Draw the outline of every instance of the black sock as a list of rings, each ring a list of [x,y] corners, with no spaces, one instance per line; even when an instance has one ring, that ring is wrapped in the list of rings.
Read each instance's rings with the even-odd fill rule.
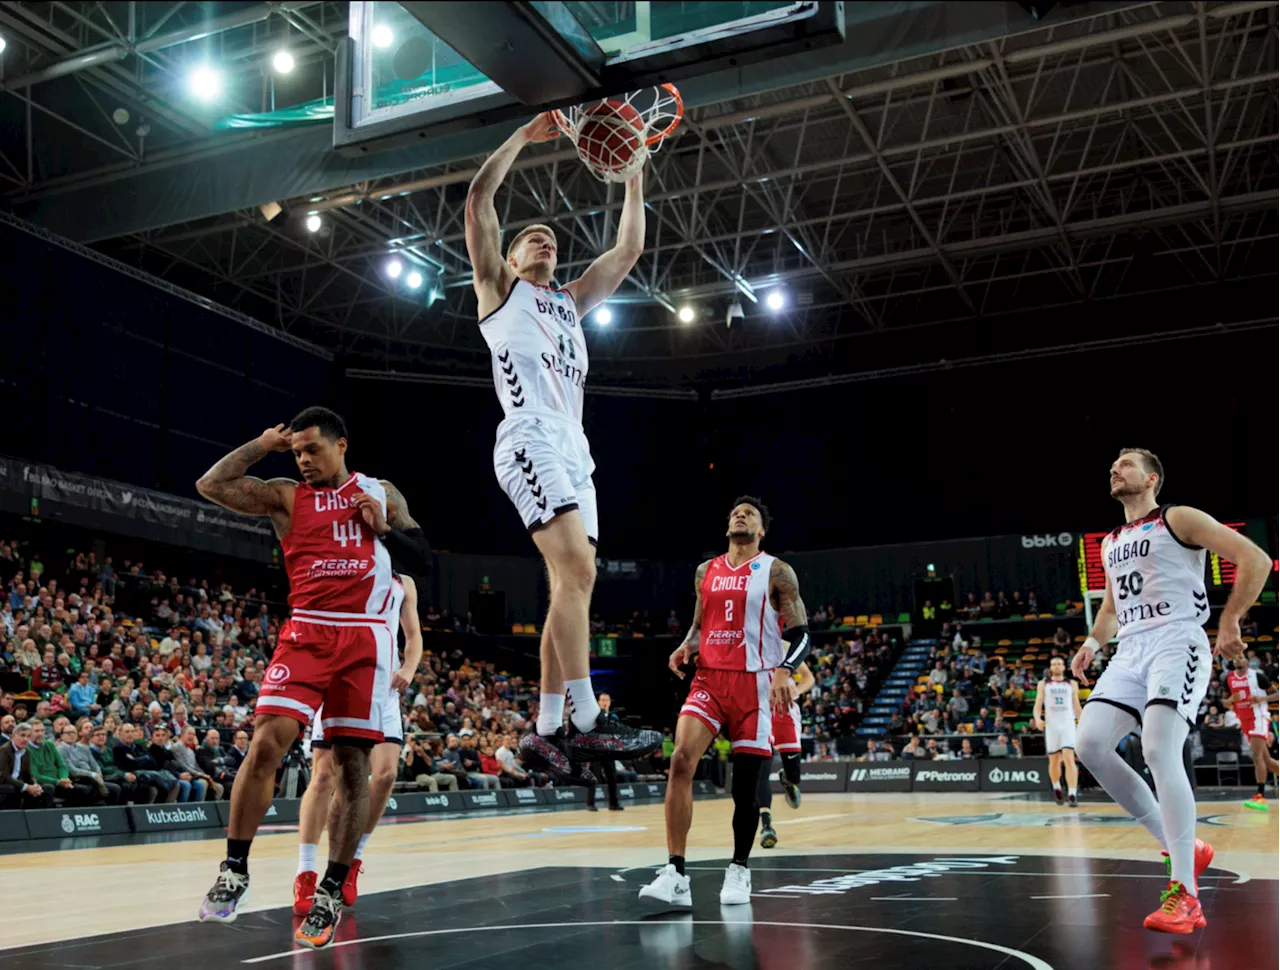
[[[326,872],[318,887],[333,895],[338,895],[351,867],[350,864],[343,864],[331,861],[327,865]]]
[[[1265,797],[1265,782],[1259,782],[1257,786],[1257,795],[1260,797]]]
[[[762,811],[760,815],[762,828],[771,828],[771,813],[768,811]]]
[[[749,868],[748,859],[744,857],[740,859],[736,858],[732,860],[732,864],[738,865],[744,868]]]
[[[792,784],[798,786],[801,781],[801,756],[799,753],[791,752],[782,754],[783,770],[786,778]]]
[[[226,860],[231,870],[243,875],[248,875],[247,865],[252,839],[243,840],[228,838]]]
[[[670,855],[669,858],[669,864],[675,867],[678,874],[682,875],[686,875],[685,868],[685,856]]]

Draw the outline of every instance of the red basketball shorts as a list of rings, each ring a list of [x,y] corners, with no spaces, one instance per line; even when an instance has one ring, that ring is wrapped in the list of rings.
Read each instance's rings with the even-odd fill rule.
[[[801,726],[801,720],[800,709],[798,703],[792,703],[790,709],[785,713],[772,712],[772,742],[773,750],[779,752],[798,752],[802,750],[800,738]]]
[[[699,669],[693,679],[688,696],[679,714],[696,718],[717,734],[723,730],[731,742],[733,752],[772,756],[770,740],[772,728],[769,695],[773,671],[745,671],[710,669]]]
[[[391,657],[396,653],[390,629],[384,617],[296,610],[280,631],[275,653],[263,679],[255,713],[288,716],[307,726],[323,704],[322,730],[326,742],[340,736],[383,742],[383,707],[390,697]]]

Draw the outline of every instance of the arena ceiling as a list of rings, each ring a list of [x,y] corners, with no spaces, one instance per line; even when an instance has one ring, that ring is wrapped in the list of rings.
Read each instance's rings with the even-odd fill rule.
[[[672,383],[765,361],[809,360],[828,370],[848,368],[852,338],[886,336],[927,344],[953,327],[983,323],[994,335],[1015,314],[1231,281],[1268,280],[1270,307],[1240,307],[1230,323],[1274,326],[1277,261],[1277,4],[1244,2],[1059,4],[1039,23],[1010,4],[963,4],[1019,13],[994,32],[940,31],[929,52],[905,58],[888,53],[800,80],[764,64],[753,93],[703,97],[647,170],[649,247],[612,305],[611,324],[587,323],[594,371],[618,382]],[[46,205],[64,205],[59,231],[68,232],[67,199],[82,207],[84,237],[99,251],[339,354],[353,366],[484,377],[489,358],[477,331],[463,233],[465,189],[483,156],[506,132],[490,134],[482,152],[420,164],[375,166],[288,198],[248,198],[221,211],[97,238],[93,225],[122,210],[121,185],[183,166],[232,167],[269,142],[283,166],[299,132],[211,132],[212,115],[182,90],[191,64],[211,58],[230,72],[220,112],[264,110],[333,94],[334,51],[347,26],[346,3],[108,3],[70,2],[0,4],[5,84],[0,93],[0,181],[11,209],[40,224]],[[579,273],[613,238],[622,191],[591,179],[566,145],[526,150],[498,201],[505,227],[549,220],[561,234],[561,278]],[[413,294],[385,273],[393,249],[429,269],[432,284]],[[268,60],[284,44],[296,58],[288,79],[272,75]],[[258,206],[277,200],[290,218],[269,224]],[[1200,327],[1211,321],[1169,319],[1151,328]],[[1057,341],[1062,334],[1025,335],[1016,344]],[[765,305],[775,289],[787,302],[776,314]],[[696,311],[693,323],[681,323],[675,311],[686,304]],[[322,216],[317,233],[302,225],[310,211]]]

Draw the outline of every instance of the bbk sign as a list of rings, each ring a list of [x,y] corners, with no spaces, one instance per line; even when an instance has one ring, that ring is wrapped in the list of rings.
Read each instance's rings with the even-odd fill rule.
[[[1071,532],[1062,532],[1057,534],[1048,534],[1029,536],[1021,536],[1021,544],[1024,549],[1041,549],[1045,548],[1056,549],[1073,549],[1074,537]]]

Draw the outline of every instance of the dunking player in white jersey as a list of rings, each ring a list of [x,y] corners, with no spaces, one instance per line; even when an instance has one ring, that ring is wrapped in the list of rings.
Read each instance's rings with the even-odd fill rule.
[[[1078,769],[1075,761],[1076,723],[1081,711],[1077,681],[1065,678],[1065,661],[1060,657],[1054,657],[1050,662],[1049,675],[1039,683],[1033,714],[1033,724],[1036,729],[1045,731],[1046,752],[1049,759],[1049,776],[1055,800],[1061,805],[1064,800],[1060,779],[1065,765],[1068,790],[1067,799],[1070,807],[1078,807]]]
[[[1213,848],[1195,838],[1196,809],[1193,791],[1184,769],[1183,746],[1206,691],[1212,663],[1208,639],[1202,628],[1210,613],[1204,582],[1206,549],[1238,565],[1236,583],[1220,617],[1215,652],[1232,659],[1244,653],[1239,620],[1260,591],[1271,568],[1270,558],[1256,545],[1203,512],[1187,506],[1158,506],[1156,500],[1165,476],[1157,456],[1144,449],[1125,448],[1111,466],[1111,495],[1124,505],[1126,522],[1104,540],[1102,550],[1106,571],[1106,592],[1089,638],[1073,658],[1072,672],[1081,683],[1100,645],[1118,635],[1119,646],[1084,707],[1077,734],[1077,753],[1106,791],[1147,829],[1166,850],[1171,878],[1159,908],[1145,919],[1147,929],[1186,934],[1206,925],[1197,896],[1196,880],[1212,859]],[[1119,740],[1141,726],[1144,756],[1155,784],[1157,796],[1115,750]]]
[[[551,602],[541,642],[541,693],[537,726],[520,741],[521,754],[563,778],[572,773],[570,759],[581,762],[645,756],[662,742],[658,732],[637,732],[599,711],[589,672],[589,606],[595,579],[595,545],[600,534],[590,449],[582,427],[584,391],[589,359],[581,325],[588,312],[612,295],[642,254],[645,232],[642,174],[627,181],[616,246],[597,258],[578,279],[556,286],[557,244],[554,232],[546,225],[527,225],[513,237],[503,258],[494,197],[516,157],[526,144],[554,140],[559,134],[545,113],[517,130],[483,165],[470,186],[466,207],[466,241],[472,265],[481,332],[492,353],[495,388],[506,417],[499,426],[494,453],[495,474],[547,564]],[[574,732],[567,738],[562,725],[567,692]]]
[[[311,407],[298,414],[287,429],[280,424],[222,458],[196,484],[201,496],[235,512],[269,517],[282,546],[290,587],[291,617],[282,628],[256,704],[253,740],[233,786],[226,855],[217,880],[200,907],[200,920],[233,922],[249,891],[248,857],[254,835],[273,798],[276,767],[323,703],[325,739],[334,744],[332,756],[339,779],[330,825],[330,860],[307,917],[294,935],[297,942],[312,949],[328,945],[341,915],[341,889],[367,821],[370,749],[383,740],[381,715],[391,678],[388,616],[393,590],[393,563],[406,572],[427,575],[431,552],[422,531],[409,515],[405,500],[391,483],[346,471],[347,431],[341,416],[326,408]],[[246,476],[248,469],[272,451],[291,451],[304,481]]]
[[[771,763],[772,711],[786,712],[798,697],[794,676],[809,652],[807,616],[793,568],[759,549],[770,523],[769,511],[759,499],[746,495],[735,501],[728,523],[729,551],[700,565],[696,573],[696,600],[691,630],[670,657],[669,666],[683,680],[682,665],[696,659],[697,669],[678,720],[665,803],[665,815],[669,862],[638,895],[670,905],[691,906],[690,881],[685,872],[686,842],[692,819],[692,777],[703,754],[722,728],[732,744],[733,854],[720,894],[721,904],[749,904],[752,893],[748,861],[759,817],[758,779]]]

